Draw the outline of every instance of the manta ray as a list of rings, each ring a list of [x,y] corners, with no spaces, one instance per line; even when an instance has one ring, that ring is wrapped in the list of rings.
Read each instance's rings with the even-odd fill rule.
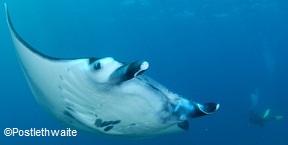
[[[90,58],[64,59],[52,57],[44,54],[40,52],[27,43],[16,31],[12,23],[6,4],[5,5],[7,22],[10,30],[11,35],[21,67],[34,97],[39,105],[47,112],[64,125],[79,130],[94,134],[103,135],[121,138],[142,138],[151,137],[164,134],[186,131],[189,129],[189,119],[211,114],[219,108],[219,104],[214,102],[201,104],[184,98],[170,91],[164,86],[143,74],[149,68],[149,63],[145,61],[137,61],[130,63],[122,63],[110,57],[99,58],[95,57]]]

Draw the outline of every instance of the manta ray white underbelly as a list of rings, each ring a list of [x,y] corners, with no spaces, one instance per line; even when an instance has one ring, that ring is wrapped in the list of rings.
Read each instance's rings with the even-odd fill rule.
[[[64,124],[73,128],[96,134],[127,138],[138,138],[149,137],[158,135],[183,131],[188,130],[189,126],[188,119],[210,114],[219,109],[219,104],[215,103],[209,103],[201,104],[189,101],[169,91],[163,86],[150,78],[141,74],[148,69],[149,65],[146,61],[138,61],[126,64],[117,61],[110,57],[102,58],[62,59],[51,57],[41,53],[32,47],[19,36],[13,26],[7,8],[5,4],[8,24],[11,34],[21,66],[31,90],[38,104],[51,115]]]

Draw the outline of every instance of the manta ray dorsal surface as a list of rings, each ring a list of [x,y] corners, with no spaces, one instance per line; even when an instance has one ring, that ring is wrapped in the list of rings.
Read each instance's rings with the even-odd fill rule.
[[[18,35],[12,23],[6,3],[5,5],[7,22],[20,64],[33,95],[40,106],[52,116],[62,123],[75,129],[101,135],[125,138],[142,138],[183,131],[190,129],[188,120],[197,117],[210,114],[219,109],[219,104],[215,103],[209,103],[201,104],[190,101],[172,92],[157,82],[142,74],[150,67],[147,61],[137,61],[125,64],[117,61],[111,57],[99,58],[64,59],[51,57],[40,52],[27,43],[23,38]]]

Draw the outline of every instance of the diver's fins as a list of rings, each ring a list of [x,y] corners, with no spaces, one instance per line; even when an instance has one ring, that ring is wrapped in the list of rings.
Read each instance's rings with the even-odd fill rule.
[[[274,116],[275,120],[280,120],[284,118],[284,116],[278,115],[279,116]]]
[[[271,109],[267,109],[264,114],[263,117],[263,119],[267,118],[269,116],[270,110]]]

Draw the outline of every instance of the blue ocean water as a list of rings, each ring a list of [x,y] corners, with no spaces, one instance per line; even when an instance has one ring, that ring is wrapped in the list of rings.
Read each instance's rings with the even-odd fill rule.
[[[118,60],[129,62],[137,60],[147,60],[150,64],[150,68],[145,74],[156,80],[175,92],[197,102],[218,102],[222,105],[215,114],[191,120],[190,130],[186,132],[140,140],[126,140],[92,135],[79,132],[77,137],[5,137],[2,131],[8,127],[17,127],[23,129],[38,128],[65,129],[60,123],[54,120],[40,108],[32,95],[18,62],[5,19],[4,5],[1,9],[0,16],[1,73],[0,130],[0,144],[48,144],[63,145],[69,144],[100,145],[126,144],[153,145],[181,144],[222,145],[250,145],[254,144],[269,145],[288,145],[288,125],[287,127],[288,107],[288,43],[288,21],[287,2],[283,0],[236,0],[232,1],[224,0],[217,1],[209,0],[202,1],[188,0],[114,0],[50,1],[46,0],[30,1],[11,0],[6,1],[9,7],[12,20],[16,29],[23,38],[35,48],[42,52],[51,56],[69,58],[94,56],[99,57],[111,56]],[[266,109],[270,109],[270,115],[284,115],[282,120],[269,122],[263,127],[249,123],[249,112],[251,108],[251,93],[254,93],[255,89],[259,89],[259,98],[256,110],[263,114]]]

